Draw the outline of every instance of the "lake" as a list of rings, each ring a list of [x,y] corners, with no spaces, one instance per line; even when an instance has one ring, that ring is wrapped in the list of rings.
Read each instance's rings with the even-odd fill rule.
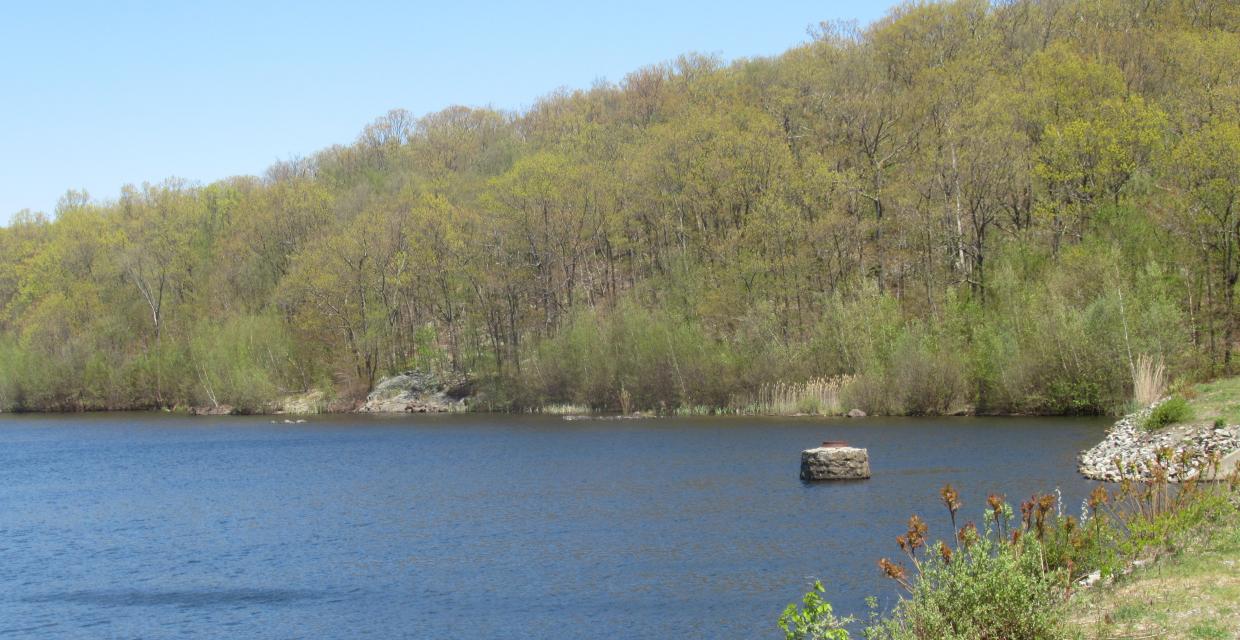
[[[957,486],[965,503],[960,518],[980,520],[987,492],[1001,492],[1016,504],[1035,490],[1062,489],[1065,509],[1075,515],[1092,484],[1075,475],[1075,454],[1102,438],[1107,419],[979,418],[820,420],[733,417],[571,422],[552,417],[473,415],[398,417],[320,416],[298,425],[272,424],[267,417],[195,418],[147,414],[0,416],[0,638],[156,638],[189,636],[247,638],[778,638],[777,615],[820,577],[839,613],[865,614],[864,597],[875,594],[888,607],[899,594],[877,569],[877,559],[901,554],[894,541],[912,512],[927,518],[933,538],[951,535],[937,492],[948,481]],[[869,448],[874,477],[867,481],[809,484],[798,481],[799,452],[827,438]]]

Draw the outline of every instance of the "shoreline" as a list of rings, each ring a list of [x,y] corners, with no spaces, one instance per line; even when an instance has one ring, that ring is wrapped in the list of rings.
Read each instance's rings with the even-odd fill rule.
[[[569,420],[632,419],[637,414],[642,418],[691,417],[755,417],[837,419],[860,420],[867,418],[955,418],[960,417],[997,418],[1112,418],[1118,414],[1032,412],[960,412],[937,414],[887,414],[879,413],[851,416],[845,413],[835,414],[807,413],[755,413],[718,408],[700,412],[638,412],[627,414],[616,411],[578,411],[566,413],[556,411],[470,408],[442,411],[382,411],[358,409],[306,411],[214,411],[209,408],[198,407],[187,409],[179,407],[173,408],[135,407],[131,408],[83,409],[27,409],[0,411],[0,415],[57,415],[123,413],[140,413],[181,415],[191,417],[295,416],[367,414],[376,415],[501,414],[559,416]]]
[[[1175,423],[1156,430],[1146,429],[1145,424],[1155,410],[1171,398],[1165,397],[1148,406],[1120,417],[1107,431],[1102,441],[1078,454],[1078,471],[1084,478],[1112,483],[1130,480],[1149,480],[1157,474],[1164,474],[1170,482],[1181,482],[1195,478],[1206,472],[1214,456],[1221,460],[1240,451],[1240,426],[1221,423]],[[1226,473],[1230,469],[1217,469]]]

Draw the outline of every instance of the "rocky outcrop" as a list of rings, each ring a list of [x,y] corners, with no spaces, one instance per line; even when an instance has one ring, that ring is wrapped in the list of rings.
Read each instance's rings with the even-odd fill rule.
[[[1153,432],[1147,431],[1141,426],[1160,401],[1146,408],[1123,417],[1108,430],[1103,441],[1080,454],[1078,471],[1089,479],[1117,482],[1126,477],[1148,479],[1160,452],[1170,452],[1177,460],[1188,451],[1196,463],[1187,465],[1175,464],[1166,465],[1167,478],[1172,481],[1183,480],[1196,473],[1196,467],[1213,455],[1226,456],[1240,448],[1240,430],[1234,426],[1218,428],[1210,424],[1195,424],[1175,425]]]
[[[800,478],[806,481],[860,479],[865,479],[871,476],[867,449],[842,446],[823,446],[802,451],[801,459]]]
[[[444,378],[430,372],[410,371],[383,379],[367,397],[365,402],[357,411],[369,413],[442,413],[463,411],[474,392],[474,383],[464,376]]]

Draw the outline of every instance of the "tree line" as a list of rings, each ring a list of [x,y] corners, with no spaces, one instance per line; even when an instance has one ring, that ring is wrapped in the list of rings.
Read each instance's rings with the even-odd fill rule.
[[[51,216],[24,211],[0,231],[0,409],[90,410],[223,403],[254,411],[283,394],[319,389],[346,406],[388,373],[410,369],[469,374],[479,380],[485,407],[514,409],[568,401],[601,409],[723,407],[762,384],[850,374],[848,404],[882,413],[1116,411],[1129,399],[1136,358],[1159,357],[1178,380],[1234,373],[1240,252],[1240,7],[1226,0],[959,0],[901,5],[873,25],[822,24],[808,41],[778,56],[725,62],[692,54],[587,89],[553,92],[522,113],[456,106],[420,118],[396,109],[366,126],[355,142],[271,166],[263,176],[239,176],[204,185],[178,180],[124,187],[114,200],[68,191]]]

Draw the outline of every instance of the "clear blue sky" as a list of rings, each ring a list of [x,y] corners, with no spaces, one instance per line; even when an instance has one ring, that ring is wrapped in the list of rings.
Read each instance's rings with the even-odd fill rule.
[[[518,111],[557,87],[589,87],[596,79],[619,80],[629,71],[692,51],[718,54],[727,59],[775,54],[806,39],[806,28],[823,20],[854,19],[864,24],[882,16],[893,1],[830,0],[677,2],[641,0],[601,3],[574,1],[540,2],[252,2],[57,2],[8,2],[0,23],[0,224],[21,208],[50,212],[67,188],[86,189],[95,199],[113,199],[122,185],[177,176],[204,183],[232,175],[261,173],[273,161],[311,153],[332,144],[351,142],[366,123],[397,106],[419,115],[454,104],[483,105]]]

